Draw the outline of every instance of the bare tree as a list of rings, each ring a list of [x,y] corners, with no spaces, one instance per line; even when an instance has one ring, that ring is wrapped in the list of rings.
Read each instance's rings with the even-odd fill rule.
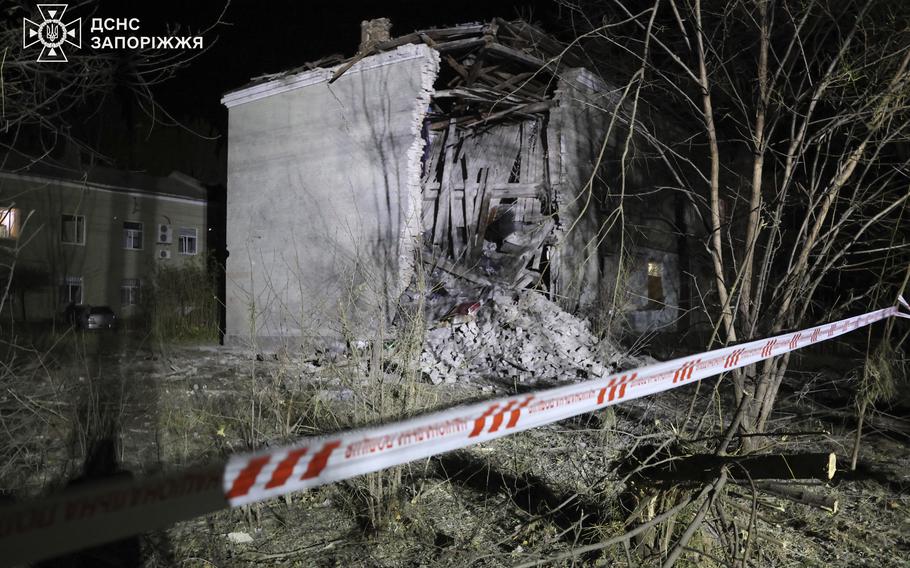
[[[24,138],[41,140],[38,152],[29,147],[29,157],[36,160],[51,152],[54,146],[66,139],[85,150],[98,151],[72,134],[72,127],[98,118],[96,114],[106,98],[117,92],[129,98],[149,118],[146,122],[151,128],[158,124],[174,125],[179,123],[155,99],[152,89],[173,77],[213,45],[216,39],[214,32],[230,2],[225,3],[211,25],[200,31],[171,29],[171,35],[203,35],[206,47],[200,50],[188,51],[180,49],[94,50],[85,44],[81,50],[69,50],[67,63],[37,63],[37,51],[22,49],[23,18],[34,18],[34,5],[18,0],[4,5],[0,14],[0,40],[5,47],[0,52],[0,152],[7,156],[9,150],[20,150]],[[96,12],[97,0],[86,0],[78,4],[69,6],[69,13],[80,16],[87,23]],[[7,163],[5,157],[0,163],[1,168]]]
[[[629,129],[651,144],[678,184],[673,188],[688,199],[703,222],[705,259],[713,276],[711,295],[703,304],[713,329],[709,342],[735,343],[781,333],[844,315],[890,305],[905,285],[910,246],[905,228],[910,206],[910,15],[910,4],[889,0],[725,1],[703,0],[585,0],[560,3],[572,21],[576,43],[610,83],[623,71],[629,80],[624,91],[636,93],[636,105],[624,111]],[[738,438],[746,452],[756,449],[767,429],[790,358],[787,354],[731,373],[734,412],[714,451],[719,454],[731,453]],[[725,467],[714,480],[680,502],[701,503],[674,545],[660,556],[664,566],[675,564],[702,523],[714,523],[728,565],[747,566],[755,549],[750,540],[738,544],[722,493],[729,472]],[[684,148],[666,138],[662,129],[636,112],[638,97],[645,103],[687,130]],[[882,387],[866,387],[858,405],[862,412]],[[672,507],[662,514],[670,524],[677,514]],[[748,534],[753,534],[755,511],[753,503]],[[630,164],[624,157],[619,166],[624,171]],[[620,542],[627,534],[602,544]],[[879,368],[864,373],[882,375]],[[717,514],[706,522],[708,510]]]
[[[4,4],[0,12],[0,41],[4,47],[0,52],[0,169],[18,169],[48,158],[55,149],[68,145],[90,154],[100,162],[109,161],[103,149],[95,147],[79,135],[86,132],[85,125],[93,122],[103,124],[107,118],[103,111],[105,102],[115,94],[125,104],[145,115],[144,124],[150,129],[160,125],[181,125],[155,100],[154,88],[172,78],[217,41],[214,32],[230,2],[225,3],[211,25],[200,31],[172,29],[170,35],[202,35],[207,47],[195,51],[159,49],[104,51],[94,50],[85,44],[81,50],[69,49],[67,62],[43,63],[37,61],[38,49],[22,49],[23,19],[35,17],[33,4],[21,1]],[[47,275],[16,263],[22,249],[28,244],[34,231],[24,229],[0,247],[0,308],[7,300],[39,282],[47,280]],[[88,0],[69,7],[68,15],[80,16],[85,24],[96,14],[97,0]],[[7,193],[5,206],[15,205],[17,196]]]
[[[569,5],[578,22],[589,22],[582,44],[594,64],[608,59],[615,75],[616,61],[623,59],[644,71],[633,76],[643,96],[681,123],[694,126],[691,135],[698,151],[680,154],[655,135],[650,137],[681,184],[675,189],[686,192],[702,216],[708,237],[705,245],[713,275],[716,310],[709,310],[717,340],[732,343],[774,334],[870,306],[878,290],[880,302],[893,302],[905,266],[910,260],[910,243],[899,229],[909,207],[910,111],[910,10],[905,3],[884,1],[838,2],[827,0],[776,3],[765,0],[718,2],[663,0],[640,5],[614,0]],[[739,430],[760,433],[767,427],[790,358],[786,355],[732,373]]]

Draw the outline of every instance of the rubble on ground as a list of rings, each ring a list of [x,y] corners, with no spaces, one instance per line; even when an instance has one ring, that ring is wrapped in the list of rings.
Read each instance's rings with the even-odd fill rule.
[[[495,382],[546,383],[595,378],[614,371],[621,357],[619,349],[605,341],[599,341],[591,331],[589,322],[567,313],[539,293],[527,291],[493,292],[471,320],[456,326],[443,322],[428,331],[420,363],[421,370],[434,384],[472,381],[488,379]]]

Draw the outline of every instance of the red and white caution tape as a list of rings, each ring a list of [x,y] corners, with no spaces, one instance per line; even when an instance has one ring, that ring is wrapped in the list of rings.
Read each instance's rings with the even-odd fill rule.
[[[400,422],[305,441],[292,446],[231,457],[227,464],[224,479],[224,491],[229,502],[235,506],[259,501],[291,492],[353,477],[465,447],[607,407],[621,402],[661,392],[827,340],[893,315],[905,316],[896,307],[881,310],[800,331],[667,361],[589,381],[447,410]]]
[[[824,341],[891,316],[910,318],[895,306],[812,328],[680,358],[576,384],[449,409],[404,421],[318,438],[306,439],[295,445],[231,457],[225,465],[163,477],[136,481],[120,479],[0,510],[0,564],[9,565],[36,560],[139,533],[223,508],[251,503],[425,458],[490,440],[677,387]],[[910,307],[902,297],[899,304]]]

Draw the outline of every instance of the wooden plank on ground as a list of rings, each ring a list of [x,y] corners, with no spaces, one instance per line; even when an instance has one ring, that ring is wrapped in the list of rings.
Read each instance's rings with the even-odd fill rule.
[[[515,289],[522,289],[527,288],[531,284],[535,282],[541,278],[540,274],[524,269],[523,269],[516,280],[514,286]]]
[[[439,254],[434,254],[428,251],[424,256],[424,262],[430,266],[434,266],[449,273],[474,283],[486,286],[493,285],[490,280],[467,267],[456,263],[445,257]]]

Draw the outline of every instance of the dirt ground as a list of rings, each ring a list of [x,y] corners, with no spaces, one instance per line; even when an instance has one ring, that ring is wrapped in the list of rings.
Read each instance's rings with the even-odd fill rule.
[[[97,563],[157,566],[515,566],[547,560],[554,566],[657,565],[694,510],[683,509],[675,521],[632,541],[581,554],[572,553],[623,533],[632,510],[643,505],[641,523],[679,500],[691,487],[665,486],[660,490],[625,480],[629,456],[643,447],[671,443],[682,451],[695,452],[717,431],[716,379],[691,386],[390,470],[185,522],[136,539],[127,559],[116,550],[93,551]],[[99,432],[116,440],[116,468],[140,476],[220,459],[234,452],[515,392],[515,388],[533,388],[533,381],[509,384],[481,379],[435,384],[420,373],[375,368],[375,358],[365,351],[329,360],[299,357],[256,356],[243,350],[209,346],[154,347],[140,341],[92,336],[72,339],[65,355],[15,357],[0,394],[4,457],[0,483],[7,496],[18,499],[60,488],[82,472]],[[745,483],[726,486],[724,512],[737,526],[737,534],[723,533],[713,511],[679,566],[720,566],[729,547],[751,547],[752,566],[910,566],[910,459],[907,420],[880,412],[865,436],[857,471],[847,471],[854,427],[844,378],[796,372],[788,381],[768,438],[768,450],[837,452],[839,469],[831,483],[810,488],[838,498],[837,514],[758,493]],[[682,424],[695,396],[695,416],[706,416],[700,433]],[[628,357],[619,366],[635,364]]]

